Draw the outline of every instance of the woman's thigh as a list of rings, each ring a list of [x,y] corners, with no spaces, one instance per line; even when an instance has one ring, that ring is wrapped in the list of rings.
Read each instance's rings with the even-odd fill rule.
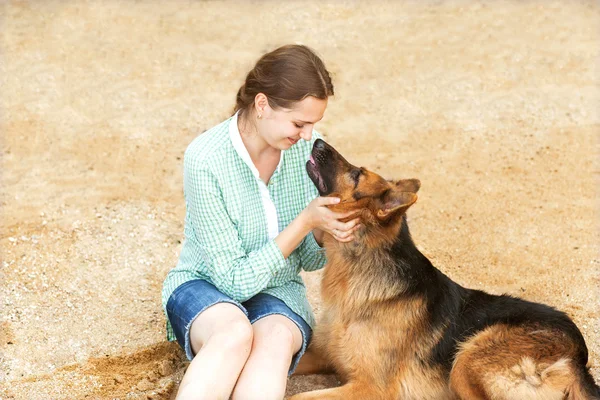
[[[253,329],[246,315],[236,306],[227,302],[223,302],[211,306],[199,314],[197,318],[192,322],[189,333],[191,350],[194,355],[212,338],[220,337],[222,343],[231,347],[239,344],[252,343]]]
[[[252,331],[245,308],[240,304],[216,289],[213,285],[206,281],[198,279],[186,282],[176,288],[167,303],[167,314],[178,342],[185,352],[188,359],[192,360],[194,356],[210,337],[219,332],[229,329],[231,339],[244,341],[248,339],[249,334],[251,339]]]
[[[291,343],[292,361],[288,373],[290,374],[294,371],[310,340],[312,333],[310,326],[297,314],[292,311],[284,302],[270,295],[261,293],[242,304],[247,311],[249,320],[252,324],[254,333],[254,343],[260,345],[260,341],[267,341],[273,338],[284,344],[287,336]]]

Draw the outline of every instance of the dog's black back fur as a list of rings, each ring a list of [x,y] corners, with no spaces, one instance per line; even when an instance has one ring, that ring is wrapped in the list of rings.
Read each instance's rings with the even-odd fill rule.
[[[416,247],[411,237],[405,215],[403,216],[402,227],[390,251],[398,269],[399,275],[409,287],[400,296],[420,296],[425,298],[428,307],[429,321],[431,329],[443,329],[443,335],[424,363],[440,365],[449,374],[460,344],[471,336],[489,326],[500,323],[511,326],[535,324],[539,326],[558,330],[569,336],[577,346],[577,364],[586,366],[588,359],[588,351],[583,336],[575,324],[565,313],[546,305],[528,301],[507,295],[492,295],[482,291],[465,288],[454,282],[435,267]],[[600,392],[589,372],[584,369],[584,381],[589,385],[588,390]]]

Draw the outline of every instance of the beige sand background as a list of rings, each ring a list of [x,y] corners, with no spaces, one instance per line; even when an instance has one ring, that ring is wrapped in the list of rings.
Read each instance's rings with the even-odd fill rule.
[[[318,2],[300,1],[39,1],[1,1],[1,96],[2,214],[0,280],[0,399],[159,399],[172,397],[186,365],[178,346],[166,342],[160,293],[163,277],[177,261],[183,232],[182,153],[194,137],[227,117],[244,76],[261,54],[285,43],[301,42],[316,49],[333,74],[336,93],[318,129],[351,161],[391,177],[420,177],[422,184],[419,202],[408,212],[415,242],[436,266],[463,285],[548,303],[569,313],[579,326],[588,343],[595,378],[600,381],[600,254],[598,200],[600,109],[600,3],[596,1],[427,1]],[[337,384],[333,377],[291,378],[287,394]],[[305,276],[313,306],[319,314],[319,272]]]

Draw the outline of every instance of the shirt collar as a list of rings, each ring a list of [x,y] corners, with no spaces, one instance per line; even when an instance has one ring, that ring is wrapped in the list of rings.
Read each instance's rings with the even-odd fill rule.
[[[260,179],[259,172],[255,166],[242,140],[240,132],[238,128],[238,118],[239,110],[233,116],[230,121],[229,126],[229,131],[230,139],[235,150],[240,157],[248,166],[251,170],[254,176],[258,179]],[[278,172],[282,163],[285,150],[282,149],[279,162],[275,172]]]

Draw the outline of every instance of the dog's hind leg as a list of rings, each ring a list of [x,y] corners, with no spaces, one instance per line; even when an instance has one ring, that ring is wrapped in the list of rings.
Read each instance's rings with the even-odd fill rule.
[[[507,368],[503,371],[490,371],[486,373],[469,373],[466,360],[461,360],[456,364],[451,377],[451,388],[457,395],[460,400],[510,400],[514,399],[525,400],[588,400],[588,398],[575,395],[575,397],[567,397],[568,388],[572,387],[576,379],[569,366],[570,360],[562,359],[549,366],[537,364],[529,357],[523,357],[520,362],[515,363],[511,368]]]
[[[471,366],[469,361],[464,356],[455,363],[450,376],[450,386],[452,390],[460,400],[487,400],[491,398],[486,393],[482,383],[478,380],[479,376],[471,371]]]
[[[450,387],[460,400],[562,400],[566,399],[585,400],[594,398],[587,396],[583,397],[573,394],[579,387],[580,375],[574,360],[574,347],[568,337],[552,330],[535,330],[522,327],[511,327],[497,325],[480,332],[462,344],[456,357],[450,376]]]

